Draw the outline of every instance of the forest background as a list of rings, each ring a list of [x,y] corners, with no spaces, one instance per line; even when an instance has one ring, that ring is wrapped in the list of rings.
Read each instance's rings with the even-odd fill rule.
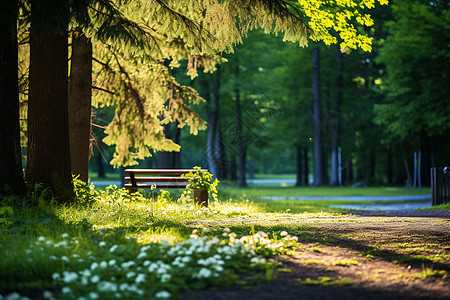
[[[357,183],[368,185],[401,185],[414,186],[430,184],[429,167],[448,165],[450,149],[450,115],[448,75],[449,63],[448,5],[440,1],[396,1],[387,6],[380,6],[371,12],[375,25],[367,30],[374,39],[372,53],[360,50],[342,51],[339,46],[313,43],[308,48],[300,48],[297,44],[283,42],[281,37],[264,34],[263,30],[250,32],[242,44],[237,46],[233,53],[225,55],[226,62],[219,65],[214,73],[201,73],[193,80],[186,75],[187,61],[171,71],[178,82],[196,89],[206,102],[191,107],[208,123],[208,128],[195,136],[173,123],[164,127],[165,135],[181,146],[180,152],[158,152],[152,157],[138,162],[141,168],[190,168],[197,165],[210,169],[220,179],[236,181],[243,187],[247,178],[253,178],[255,174],[296,174],[297,185],[351,185]],[[107,164],[113,156],[113,148],[99,142],[90,161],[90,168],[102,178],[106,172],[118,172]],[[314,102],[319,100],[319,121],[314,121]],[[112,120],[113,114],[102,111],[100,120]],[[100,141],[104,136],[100,129],[93,128]],[[319,87],[319,98],[314,98],[313,86]],[[314,169],[317,164],[322,166],[320,172]],[[314,52],[321,58],[313,60]],[[318,146],[314,140],[321,140]]]
[[[110,2],[70,2],[70,15],[66,6],[48,1],[39,1],[30,17],[29,3],[19,1],[18,45],[19,49],[19,92],[21,103],[21,137],[26,163],[25,180],[32,183],[49,182],[54,189],[68,180],[55,177],[70,156],[72,162],[61,174],[68,174],[67,169],[87,181],[86,146],[82,146],[82,159],[74,146],[91,142],[91,168],[102,178],[106,161],[115,167],[137,165],[141,167],[173,168],[208,167],[217,178],[237,181],[241,187],[256,173],[297,173],[297,185],[346,185],[358,182],[367,185],[429,185],[429,167],[448,164],[450,116],[448,102],[448,2],[400,1],[366,12],[374,6],[374,1],[348,2],[298,1],[257,1],[251,5],[235,1],[213,4],[194,0],[191,6],[159,1],[152,5],[136,2],[119,2],[117,7]],[[68,82],[63,73],[70,74],[68,90],[50,88],[42,75],[50,70],[47,65],[64,63],[64,43],[60,43],[61,28],[67,27],[69,40],[69,69],[60,69],[62,82]],[[61,94],[49,98],[56,99],[68,93],[68,103],[70,135],[58,125],[67,113],[64,105],[41,101],[45,91],[56,91]],[[81,99],[92,99],[92,109],[91,122],[80,123]],[[55,40],[62,47],[53,53]],[[49,9],[55,13],[55,19],[47,17]],[[265,33],[283,34],[283,39]],[[45,30],[56,24],[50,35]],[[55,110],[49,113],[42,104]],[[70,136],[70,155],[67,149]],[[54,122],[47,122],[49,114]]]

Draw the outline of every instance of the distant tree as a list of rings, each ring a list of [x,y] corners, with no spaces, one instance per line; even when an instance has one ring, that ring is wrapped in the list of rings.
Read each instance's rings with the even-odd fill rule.
[[[448,27],[449,3],[445,1],[424,1],[420,0],[408,1],[400,0],[391,5],[393,20],[386,22],[387,36],[381,44],[380,52],[376,62],[386,65],[386,72],[377,81],[378,92],[385,97],[375,105],[375,113],[374,122],[382,126],[386,135],[386,140],[392,144],[400,145],[404,156],[399,161],[405,161],[405,172],[409,174],[415,152],[420,154],[423,150],[427,155],[422,155],[422,162],[431,167],[435,158],[435,154],[448,145],[448,134],[450,130],[450,107],[448,103],[448,97],[450,93],[449,76],[450,54],[448,50],[448,42],[450,38]],[[427,168],[420,168],[427,173],[423,173],[428,179]],[[414,172],[419,168],[416,163]]]

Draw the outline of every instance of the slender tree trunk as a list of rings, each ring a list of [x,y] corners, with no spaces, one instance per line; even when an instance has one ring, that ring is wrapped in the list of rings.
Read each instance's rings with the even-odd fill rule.
[[[337,65],[336,88],[336,94],[334,98],[333,124],[332,131],[332,148],[331,167],[330,186],[339,186],[339,168],[338,164],[339,160],[338,154],[338,149],[340,145],[339,137],[340,121],[340,106],[342,99],[342,91],[343,87],[342,74],[342,52],[340,51],[340,47],[338,44],[337,49]]]
[[[404,163],[405,171],[407,179],[406,183],[406,187],[411,187],[412,185],[412,179],[408,164],[408,163],[406,159],[404,159]]]
[[[219,125],[219,114],[217,105],[217,101],[212,101],[211,94],[211,90],[210,86],[207,81],[203,78],[203,74],[199,78],[200,91],[200,95],[206,100],[207,104],[207,118],[208,130],[206,150],[206,154],[208,162],[208,167],[210,172],[217,178],[219,174],[219,170],[220,168],[218,160],[216,156],[217,151],[215,150],[216,144],[216,133],[221,131],[217,128]]]
[[[16,32],[18,1],[5,0],[4,5],[8,11],[4,11],[9,18],[5,17],[0,22],[2,28],[0,31],[0,121],[0,159],[1,163],[0,172],[0,193],[4,192],[7,187],[15,194],[20,195],[25,195],[26,190],[23,178],[21,150],[20,143],[19,108],[18,71],[18,61],[17,32]]]
[[[239,171],[238,184],[241,188],[247,186],[246,179],[246,156],[247,148],[245,144],[244,145],[244,140],[242,128],[242,119],[240,97],[240,88],[238,84],[239,78],[239,62],[237,54],[236,55],[235,78],[236,85],[235,87],[236,109],[236,131],[238,151],[238,165]]]
[[[214,78],[212,94],[213,94],[214,106],[214,110],[216,114],[215,120],[214,137],[214,142],[213,140],[214,145],[213,149],[215,158],[217,161],[217,173],[216,177],[219,179],[225,179],[227,176],[227,164],[226,166],[227,161],[222,138],[222,133],[220,123],[220,89],[221,71],[220,67],[218,67],[215,78]]]
[[[296,186],[302,186],[303,184],[303,179],[302,181],[303,173],[302,163],[303,159],[303,149],[301,146],[297,145],[296,148],[296,160],[297,164],[296,173]]]
[[[49,1],[39,1],[39,5],[32,5],[32,18],[30,34],[30,60],[29,83],[28,120],[28,160],[26,168],[26,180],[33,184],[42,183],[46,186],[50,187],[56,199],[61,202],[69,201],[73,196],[69,138],[68,111],[68,45],[67,20],[59,25],[54,23],[65,19],[68,14],[68,2],[60,0],[53,0]]]
[[[308,147],[307,145],[304,149],[304,185],[307,186],[309,185],[309,169],[308,152]]]
[[[323,183],[323,155],[322,132],[321,107],[320,90],[320,58],[319,49],[315,48],[313,51],[313,122],[314,144],[314,186],[321,186]]]
[[[78,32],[74,32],[72,38],[72,50],[69,89],[69,122],[71,162],[72,172],[75,175],[79,175],[79,179],[85,182],[88,182],[88,177],[90,150],[91,114],[91,98],[92,94],[91,90],[92,82],[92,45],[90,40],[82,33]]]
[[[97,172],[98,178],[105,178],[105,172],[103,162],[103,158],[99,150],[98,156],[96,158],[96,162]]]
[[[234,157],[232,157],[228,166],[228,168],[227,179],[233,182],[236,182],[237,180],[237,166],[236,161]]]
[[[393,185],[393,166],[392,153],[391,146],[388,146],[387,153],[387,175],[388,185]]]

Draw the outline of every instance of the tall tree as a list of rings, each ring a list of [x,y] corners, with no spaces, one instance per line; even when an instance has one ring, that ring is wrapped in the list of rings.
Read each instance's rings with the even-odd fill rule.
[[[68,115],[68,37],[67,31],[69,10],[68,1],[52,0],[39,0],[32,3],[30,38],[30,65],[28,111],[28,160],[26,168],[25,179],[32,184],[41,183],[51,188],[55,197],[60,201],[69,201],[73,195],[72,178],[70,162]]]
[[[321,186],[323,183],[324,171],[323,156],[322,129],[321,105],[320,84],[320,52],[319,48],[314,48],[313,51],[313,115],[314,157],[314,186]]]
[[[330,186],[336,186],[342,183],[340,180],[340,153],[339,149],[340,145],[340,141],[339,137],[340,131],[340,106],[342,99],[343,80],[342,59],[342,53],[339,47],[337,47],[336,59],[337,61],[336,88],[334,99],[333,111],[332,138],[331,167]]]
[[[0,23],[2,28],[0,31],[0,38],[1,42],[0,49],[0,131],[0,160],[2,161],[0,169],[0,193],[4,192],[9,187],[13,193],[20,195],[24,195],[26,191],[23,178],[22,165],[22,159],[20,145],[19,110],[18,68],[17,23],[18,1],[14,0],[4,0],[0,6]]]
[[[71,166],[73,175],[79,175],[79,179],[86,182],[88,181],[88,171],[90,151],[91,119],[92,75],[92,44],[90,39],[86,37],[83,33],[78,30],[73,32],[72,37],[72,45],[70,70],[69,91],[68,103],[69,115],[70,146]]]

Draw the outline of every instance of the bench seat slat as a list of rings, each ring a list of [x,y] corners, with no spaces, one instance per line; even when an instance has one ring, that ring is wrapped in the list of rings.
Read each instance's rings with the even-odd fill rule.
[[[125,174],[147,175],[177,175],[186,174],[192,172],[197,172],[197,170],[193,169],[128,169],[124,170]],[[204,171],[208,171],[206,170],[201,170]]]
[[[157,190],[158,189],[171,188],[185,188],[187,185],[187,183],[183,184],[160,184],[156,185]],[[128,184],[128,183],[123,186],[126,188],[138,188],[136,189],[143,188],[150,188],[154,185],[150,184],[139,184],[135,187],[132,186],[132,184]]]
[[[135,177],[135,181],[138,182],[188,182],[188,178],[184,177]],[[125,177],[125,181],[128,182],[132,182],[131,177]]]

